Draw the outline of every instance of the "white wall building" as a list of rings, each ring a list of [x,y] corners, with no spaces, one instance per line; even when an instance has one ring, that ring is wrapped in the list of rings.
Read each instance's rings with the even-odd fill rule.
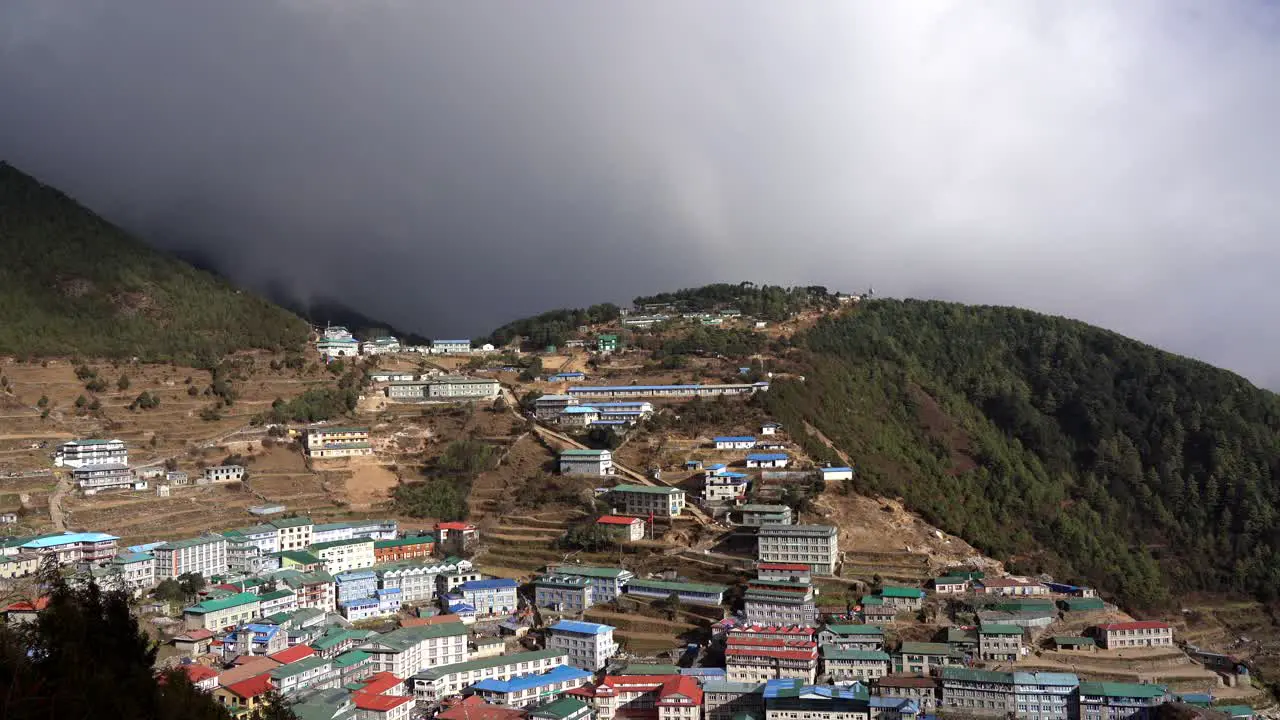
[[[613,637],[614,627],[597,623],[562,620],[548,628],[547,648],[562,650],[568,654],[568,664],[576,667],[594,672],[605,667],[611,657],[617,653],[618,645]]]
[[[202,472],[202,476],[205,481],[214,483],[221,482],[237,482],[242,480],[245,474],[245,468],[238,465],[221,465],[206,467]]]
[[[128,465],[128,453],[126,445],[122,440],[114,439],[108,440],[90,439],[67,442],[57,447],[54,459],[55,465],[59,467],[77,468],[92,465]]]
[[[444,624],[402,628],[373,638],[359,648],[371,656],[371,671],[376,672],[389,672],[400,678],[408,678],[427,668],[464,662],[468,659],[468,629],[461,623],[446,623]]]
[[[198,573],[206,578],[226,573],[228,567],[226,538],[220,535],[210,535],[189,539],[167,542],[154,548],[149,552],[155,557],[155,578],[157,582],[189,573]]]
[[[763,525],[758,532],[758,561],[765,563],[802,563],[810,566],[815,575],[833,575],[839,560],[838,535],[836,527],[819,525]]]

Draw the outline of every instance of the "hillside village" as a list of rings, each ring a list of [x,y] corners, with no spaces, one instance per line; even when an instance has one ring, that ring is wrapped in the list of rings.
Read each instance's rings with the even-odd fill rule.
[[[387,335],[358,339],[344,327],[315,328],[307,356],[244,355],[232,369],[10,361],[3,365],[5,414],[0,422],[0,516],[0,579],[6,590],[5,622],[26,623],[42,608],[41,571],[126,592],[164,650],[161,657],[237,715],[250,715],[274,692],[286,697],[302,720],[657,718],[661,720],[908,720],[925,716],[1016,717],[1031,720],[1146,720],[1172,704],[1208,717],[1248,718],[1272,712],[1269,692],[1253,683],[1249,659],[1215,649],[1183,618],[1135,619],[1090,588],[1048,576],[1020,576],[887,499],[852,493],[858,458],[810,456],[798,440],[810,430],[778,424],[761,400],[780,377],[801,381],[772,345],[820,317],[872,301],[868,295],[836,295],[782,317],[756,317],[728,304],[644,303],[605,321],[576,327],[557,342],[444,340],[406,347]],[[321,421],[294,398],[325,398],[346,382],[351,404]],[[695,334],[750,345],[746,353],[679,345]]]

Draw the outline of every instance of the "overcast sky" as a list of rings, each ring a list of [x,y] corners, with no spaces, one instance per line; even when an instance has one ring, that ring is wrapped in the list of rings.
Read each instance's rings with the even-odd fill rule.
[[[329,295],[402,327],[438,337],[479,335],[511,317],[714,281],[822,284],[837,289],[1015,305],[1078,317],[1242,372],[1261,383],[1280,387],[1280,281],[1280,42],[1277,3],[1152,0],[834,2],[311,0],[7,0],[0,2],[0,157],[58,186],[107,217],[166,248],[199,248],[235,279],[261,289],[275,284],[302,298]]]

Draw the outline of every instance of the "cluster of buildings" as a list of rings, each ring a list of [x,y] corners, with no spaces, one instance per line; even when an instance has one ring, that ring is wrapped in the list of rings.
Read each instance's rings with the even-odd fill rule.
[[[158,493],[167,496],[170,485],[185,485],[192,482],[186,472],[168,471],[161,466],[130,468],[128,446],[120,439],[86,439],[66,442],[58,446],[53,457],[55,466],[68,469],[77,488],[87,496],[110,490],[148,490],[151,479],[159,481]],[[203,468],[193,483],[198,484],[241,482],[246,474],[246,469],[238,465],[217,465]]]
[[[470,340],[434,340],[428,345],[423,346],[411,345],[402,345],[398,339],[393,336],[381,336],[362,341],[356,339],[347,328],[339,326],[329,326],[318,332],[318,337],[315,344],[318,352],[327,359],[331,359],[397,353],[411,353],[445,355],[450,354],[470,354],[478,352],[492,352],[496,349],[490,344],[484,344],[479,347],[473,347]]]
[[[384,395],[390,399],[405,402],[430,401],[479,400],[494,399],[502,392],[499,382],[493,379],[459,375],[436,375],[404,380],[389,381],[384,388]]]
[[[654,406],[648,401],[623,401],[582,403],[580,398],[565,394],[553,394],[539,397],[534,402],[534,414],[538,419],[572,429],[588,429],[592,427],[626,427],[648,418],[654,413]]]
[[[672,398],[712,397],[749,395],[759,391],[767,391],[770,383],[761,381],[747,384],[700,384],[678,385],[630,385],[608,386],[570,386],[566,392],[569,396],[584,399],[632,398],[637,397]]]

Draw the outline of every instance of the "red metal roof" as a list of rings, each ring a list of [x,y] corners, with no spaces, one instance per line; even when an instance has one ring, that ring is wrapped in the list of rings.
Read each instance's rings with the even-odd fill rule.
[[[181,667],[193,684],[218,676],[220,672],[210,667],[199,664],[189,664]]]
[[[401,679],[389,672],[384,671],[372,675],[365,683],[359,692],[377,695],[386,693],[387,691],[398,687],[403,688],[405,681]]]
[[[412,617],[399,619],[399,623],[401,627],[413,627],[462,622],[461,617],[455,614],[443,614],[425,618],[418,618]]]
[[[402,696],[376,695],[363,692],[356,692],[353,696],[355,706],[359,709],[380,712],[387,712],[408,703],[415,702],[413,696]]]
[[[817,648],[808,650],[789,650],[769,648],[749,647],[729,647],[726,652],[726,656],[737,657],[763,657],[786,660],[817,660]]]
[[[242,681],[226,687],[228,691],[242,698],[249,699],[265,694],[272,689],[270,674],[265,673]]]
[[[642,518],[613,515],[606,515],[597,519],[597,524],[633,525],[637,520],[643,522]]]
[[[39,597],[34,603],[26,601],[19,601],[11,604],[4,609],[4,612],[37,612],[45,609],[49,603],[49,597]]]
[[[472,695],[454,704],[436,715],[437,720],[515,720],[525,717],[524,711],[486,703],[478,696]]]
[[[435,530],[457,530],[461,531],[476,530],[475,526],[469,523],[463,522],[438,522],[435,526]]]
[[[881,687],[924,688],[932,688],[936,687],[937,683],[935,679],[927,677],[915,675],[885,675],[877,680],[877,685]]]
[[[176,636],[174,640],[181,640],[198,641],[210,638],[214,636],[214,633],[210,630],[201,628],[203,629],[197,629],[189,630],[180,635]]]
[[[736,637],[730,633],[727,644],[728,648],[740,647],[784,648],[801,649],[807,649],[816,648],[816,642],[804,640],[793,640],[759,637]]]
[[[978,581],[983,587],[1002,588],[1032,586],[1041,585],[1041,583],[1010,578],[991,578]]]
[[[743,637],[750,638],[754,635],[773,635],[784,634],[811,637],[816,633],[816,629],[808,626],[775,626],[753,625],[745,625],[734,628],[730,631],[730,638],[737,637]]]
[[[692,676],[667,676],[659,692],[659,705],[663,705],[668,696],[679,694],[689,698],[694,705],[701,706],[703,701],[703,692],[696,678]],[[672,705],[682,705],[685,703],[668,703]]]
[[[316,654],[314,650],[309,646],[304,644],[299,644],[288,648],[268,655],[269,658],[283,664],[287,664],[298,661]]]
[[[790,571],[811,572],[811,567],[807,565],[801,564],[775,563],[760,563],[756,566],[758,570],[782,571]]]
[[[1158,621],[1137,621],[1133,622],[1124,622],[1103,624],[1096,627],[1100,630],[1105,631],[1133,630],[1142,629],[1169,629],[1170,625],[1166,623]]]

